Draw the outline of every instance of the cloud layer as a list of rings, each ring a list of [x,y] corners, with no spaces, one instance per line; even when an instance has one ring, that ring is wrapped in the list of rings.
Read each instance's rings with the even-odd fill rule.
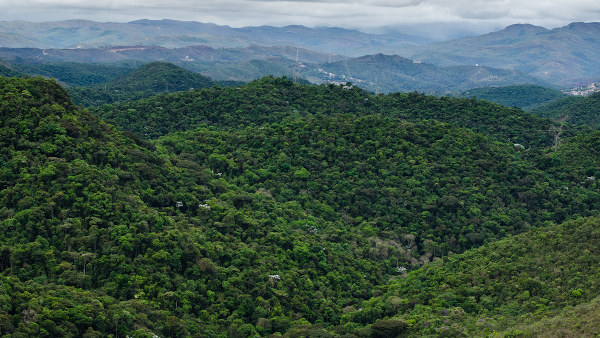
[[[597,21],[600,16],[600,6],[596,0],[410,0],[201,0],[129,0],[121,1],[113,0],[103,1],[81,0],[0,0],[0,20],[52,21],[74,19],[88,19],[98,21],[115,21],[122,22],[144,18],[155,19],[165,18],[226,24],[234,27],[262,25],[277,25],[300,24],[308,26],[372,27],[432,23],[454,23],[477,24],[500,27],[515,23],[530,23],[550,28],[560,26],[575,21]]]

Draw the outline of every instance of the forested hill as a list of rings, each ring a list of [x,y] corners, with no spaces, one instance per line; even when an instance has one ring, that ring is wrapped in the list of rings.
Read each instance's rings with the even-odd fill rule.
[[[379,114],[415,122],[425,119],[432,119],[481,132],[503,142],[519,143],[529,147],[543,147],[552,145],[554,138],[551,129],[558,124],[546,119],[541,119],[520,110],[473,99],[439,98],[416,93],[397,93],[385,95],[372,95],[358,87],[329,85],[316,86],[294,84],[290,79],[267,77],[242,86],[225,88],[214,88],[157,96],[133,102],[124,102],[97,108],[93,111],[103,118],[113,121],[117,126],[134,132],[143,137],[153,138],[173,132],[193,129],[203,124],[220,128],[234,128],[241,125],[254,126],[270,122],[277,122],[288,117],[303,117],[320,114],[349,113],[366,115]],[[572,129],[566,126],[562,136],[572,135]]]
[[[264,336],[277,333],[313,335],[367,335],[407,328],[414,334],[422,333],[419,311],[437,311],[431,295],[390,300],[387,293],[404,288],[401,278],[410,270],[409,281],[432,275],[440,265],[421,266],[453,252],[456,262],[478,255],[468,250],[537,228],[596,214],[600,207],[598,184],[587,176],[595,175],[600,163],[572,154],[592,152],[597,133],[577,135],[566,140],[559,149],[525,149],[497,140],[500,123],[511,122],[519,129],[519,121],[526,119],[551,126],[548,120],[533,118],[519,111],[473,100],[438,99],[414,94],[374,97],[356,88],[295,85],[288,80],[268,78],[237,89],[215,88],[155,97],[139,102],[148,108],[151,101],[176,115],[176,98],[183,104],[211,104],[215,120],[186,124],[194,129],[146,140],[129,131],[121,131],[71,102],[64,89],[51,80],[0,78],[0,204],[0,334],[18,336]],[[568,233],[562,235],[568,245],[549,236],[538,245],[566,247],[595,272],[594,251]],[[555,300],[552,309],[590,299],[596,289],[585,287],[586,273],[576,280],[558,283],[574,287],[574,302],[564,303],[560,292],[553,299],[530,291],[529,296]],[[534,315],[544,300],[536,298],[521,309],[509,303],[491,303],[501,314]],[[465,325],[482,311],[479,306],[463,306],[462,289],[442,297],[464,311]],[[450,123],[418,119],[419,114],[428,119],[437,110],[448,113]],[[540,255],[520,250],[513,256],[523,264]],[[484,106],[493,109],[489,114],[499,118],[494,127],[486,127]],[[456,126],[464,120],[492,136]],[[485,334],[485,328],[469,327],[470,333]],[[378,301],[393,305],[378,309]],[[535,269],[526,270],[535,282]],[[200,101],[203,94],[213,101]]]
[[[600,129],[600,93],[596,93],[586,97],[568,97],[557,101],[551,102],[536,109],[532,110],[532,113],[544,117],[558,120],[562,120],[575,125],[580,125],[584,124],[596,129]]]
[[[463,92],[451,95],[457,97],[463,97],[467,98],[474,97],[498,103],[510,107],[516,106],[528,111],[553,101],[565,98],[567,94],[561,92],[561,91],[537,85],[512,85],[514,86],[473,88]]]
[[[11,65],[22,73],[31,76],[40,76],[54,79],[60,83],[68,87],[85,86],[89,87],[108,82],[124,75],[136,69],[137,62],[131,61],[132,62],[109,63],[84,63],[70,62],[18,63],[16,62]]]
[[[181,91],[185,91],[196,88],[204,88],[214,85],[212,79],[184,69],[171,63],[158,61],[146,64],[132,72],[129,73],[122,77],[115,79],[104,85],[109,89],[115,90],[130,91],[170,92]]]
[[[9,77],[16,76],[20,75],[18,71],[16,71],[0,62],[0,76]]]
[[[148,63],[134,70],[104,82],[99,82],[92,86],[82,87],[72,87],[67,90],[77,104],[85,106],[95,106],[122,101],[134,101],[161,93],[170,93],[210,87],[215,86],[230,86],[244,83],[232,81],[214,81],[210,78],[194,72],[190,71],[168,62],[156,62]],[[76,69],[79,64],[74,64]],[[116,65],[114,68],[120,69]]]
[[[598,301],[600,281],[596,272],[599,263],[597,242],[600,238],[600,218],[588,218],[568,222],[499,241],[461,255],[452,256],[431,264],[381,288],[383,295],[367,301],[348,310],[341,320],[347,327],[355,327],[374,322],[374,318],[381,318],[369,327],[362,329],[361,335],[393,336],[397,335],[459,337],[486,336],[493,335],[505,337],[547,336],[551,332],[550,336],[588,337],[600,334],[600,312]]]

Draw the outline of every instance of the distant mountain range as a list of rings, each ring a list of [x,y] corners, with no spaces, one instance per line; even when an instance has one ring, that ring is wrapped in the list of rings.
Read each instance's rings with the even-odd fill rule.
[[[424,44],[430,40],[396,32],[385,34],[371,34],[340,28],[292,26],[278,27],[267,26],[236,28],[205,23],[168,20],[140,20],[127,23],[102,23],[80,20],[43,23],[19,22],[0,22],[0,52],[0,60],[19,63],[71,62],[100,63],[136,60],[147,62],[160,60],[178,63],[185,68],[206,74],[217,79],[248,81],[268,74],[294,76],[301,72],[315,80],[331,80],[312,70],[307,64],[323,64],[315,69],[364,81],[362,85],[373,91],[414,90],[429,91],[464,90],[472,86],[499,86],[528,83],[559,87],[572,87],[600,80],[600,23],[573,23],[563,27],[551,29],[525,24],[513,25],[496,32],[443,42]],[[372,56],[382,54],[402,56],[407,59],[379,58]],[[461,81],[466,85],[459,87],[446,85],[448,81],[453,82]],[[384,63],[374,65],[374,61]]]
[[[198,45],[208,45],[219,48],[246,47],[250,45],[273,46],[292,46],[352,56],[358,56],[379,51],[389,53],[422,43],[425,39],[414,36],[401,34],[387,35],[368,34],[354,30],[332,27],[309,28],[302,26],[294,26],[276,27],[268,26],[235,28],[207,23],[166,20],[141,20],[124,23],[104,23],[82,20],[71,20],[71,21],[36,23],[22,21],[0,22],[0,46],[13,48],[28,47],[51,49],[78,48],[94,48],[119,45],[132,46],[160,46],[170,48],[177,48]]]
[[[476,66],[453,66],[441,67],[431,64],[413,61],[399,56],[379,54],[352,58],[324,54],[302,49],[279,47],[258,47],[218,49],[198,46],[189,48],[168,49],[161,47],[118,47],[107,49],[57,49],[49,50],[0,48],[0,57],[13,63],[15,69],[27,74],[52,77],[68,85],[88,86],[106,82],[137,67],[135,60],[140,60],[139,64],[156,60],[167,61],[186,69],[194,71],[219,81],[248,81],[268,75],[285,76],[298,79],[305,79],[314,83],[352,83],[372,92],[398,92],[417,91],[429,93],[446,94],[475,87],[512,85],[516,84],[543,83],[539,79],[518,71]],[[85,59],[97,64],[84,66]],[[175,79],[174,75],[160,72],[164,75]],[[164,80],[159,86],[164,86]]]
[[[230,62],[237,62],[274,57],[281,57],[291,60],[297,59],[302,62],[317,63],[347,59],[346,57],[335,54],[320,53],[305,49],[290,47],[264,47],[256,45],[239,48],[215,48],[207,46],[194,46],[171,49],[157,46],[120,46],[104,48],[69,49],[12,48],[0,48],[0,59],[10,62],[25,63],[68,62],[93,63],[109,63],[127,60],[184,62],[188,64]]]
[[[600,78],[600,23],[573,23],[566,26],[549,30],[545,28],[531,25],[521,24],[510,26],[500,31],[473,37],[432,44],[412,49],[409,54],[413,58],[439,65],[481,65],[493,67],[518,70],[559,85],[572,85],[588,82],[592,79]]]
[[[503,86],[511,84],[541,83],[542,81],[526,74],[518,71],[478,66],[450,66],[442,67],[427,63],[418,62],[397,56],[376,54],[330,63],[322,64],[313,70],[303,73],[309,81],[317,83],[330,81],[343,83],[349,81],[361,87],[374,92],[400,92],[415,91],[442,94],[454,91],[460,91],[475,87],[496,86]]]

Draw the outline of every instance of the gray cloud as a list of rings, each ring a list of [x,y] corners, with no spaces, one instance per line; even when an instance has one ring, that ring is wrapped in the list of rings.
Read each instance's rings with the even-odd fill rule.
[[[101,21],[128,21],[142,18],[159,19],[165,18],[209,22],[237,27],[251,25],[275,25],[302,24],[308,26],[337,26],[357,28],[366,27],[408,25],[434,23],[452,23],[473,24],[489,27],[504,26],[515,23],[530,23],[550,28],[576,21],[597,21],[600,8],[596,0],[425,0],[200,0],[120,0],[99,1],[85,0],[0,0],[0,20],[54,21],[77,18]]]

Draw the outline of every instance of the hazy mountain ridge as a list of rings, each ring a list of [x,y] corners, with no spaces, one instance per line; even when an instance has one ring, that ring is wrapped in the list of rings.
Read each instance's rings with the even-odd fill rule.
[[[79,61],[112,62],[129,58],[148,60],[164,60],[169,61],[191,59],[213,62],[223,60],[240,62],[280,55],[291,60],[296,60],[296,49],[301,50],[298,54],[299,61],[320,63],[341,60],[340,54],[355,57],[377,53],[395,54],[440,66],[475,65],[521,72],[559,86],[579,85],[600,79],[600,62],[597,57],[600,53],[600,23],[572,23],[563,27],[551,29],[525,24],[511,25],[499,31],[472,37],[424,45],[419,45],[420,38],[412,38],[396,32],[389,34],[369,34],[347,29],[332,27],[309,28],[302,26],[273,27],[269,26],[235,28],[197,22],[187,22],[171,20],[140,20],[127,23],[103,23],[81,20],[45,23],[17,22],[0,22],[0,46],[11,47],[33,47],[48,49],[41,52],[23,49],[18,51],[24,57],[42,62],[47,61],[58,61],[65,53],[64,48],[81,49]],[[15,52],[1,49],[0,58],[15,58]],[[92,47],[104,47],[98,55],[89,51]],[[291,46],[275,51],[273,46]],[[117,48],[113,46],[138,46]],[[491,83],[483,85],[507,85]],[[307,57],[310,53],[321,54]]]
[[[428,63],[408,59],[395,55],[376,54],[336,62],[317,65],[317,69],[304,71],[300,74],[312,82],[319,83],[331,81],[341,83],[349,81],[365,89],[375,92],[401,92],[416,91],[428,93],[447,93],[476,87],[493,86],[502,86],[511,84],[542,83],[542,81],[519,71],[477,66],[449,66],[443,67]]]
[[[459,39],[415,48],[410,54],[414,58],[440,65],[477,64],[493,67],[519,70],[548,81],[564,85],[569,85],[595,78],[600,77],[600,62],[597,57],[600,53],[600,23],[572,23],[566,26],[550,30],[532,25],[512,25],[502,30],[474,37]]]
[[[171,48],[177,48],[204,44],[219,48],[245,47],[254,44],[269,46],[278,45],[289,45],[335,53],[356,56],[365,54],[374,48],[378,48],[384,51],[391,51],[403,47],[415,45],[419,38],[406,36],[393,36],[370,34],[342,28],[292,26],[278,27],[269,26],[234,28],[207,23],[170,20],[141,20],[124,23],[105,23],[81,20],[57,22],[35,23],[22,21],[0,22],[0,46],[6,47],[67,48],[84,48],[121,45],[161,46]]]
[[[297,55],[299,61],[316,63],[341,60],[348,58],[335,54],[321,53],[305,49],[286,46],[266,47],[255,45],[239,48],[215,48],[203,45],[178,48],[169,48],[154,46],[118,46],[106,48],[72,49],[9,48],[0,48],[0,59],[10,62],[23,63],[68,62],[101,63],[108,63],[129,60],[152,61],[189,62],[203,62],[210,63],[244,61],[267,58],[275,56],[284,57],[291,60],[295,60]]]
[[[199,72],[216,80],[224,81],[249,81],[269,75],[305,78],[314,83],[343,83],[350,82],[372,92],[416,91],[442,94],[464,90],[474,87],[507,85],[531,83],[541,84],[543,81],[518,71],[472,66],[456,66],[440,67],[432,64],[406,59],[400,56],[379,54],[350,58],[291,47],[273,47],[251,46],[243,48],[217,49],[205,46],[198,46],[174,49],[139,46],[135,47],[115,47],[108,49],[69,49],[53,50],[0,48],[0,57],[8,60],[23,69],[42,70],[44,62],[108,62],[117,63],[117,67],[124,63],[130,66],[136,59],[145,62],[157,60],[172,62],[183,68]],[[63,74],[37,72],[45,76],[56,76],[60,79]]]

